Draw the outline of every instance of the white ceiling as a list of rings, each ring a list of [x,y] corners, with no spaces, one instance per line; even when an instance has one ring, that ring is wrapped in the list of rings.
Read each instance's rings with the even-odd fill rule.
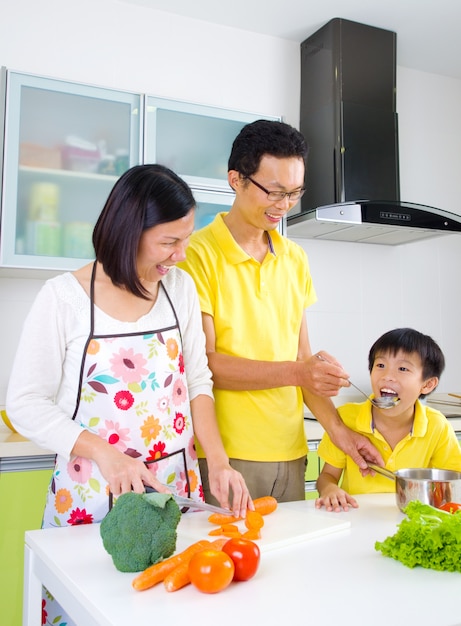
[[[411,68],[461,79],[461,0],[316,0],[235,0],[137,0],[120,0],[126,2],[226,26],[301,42],[332,18],[339,17],[397,32],[397,64]]]

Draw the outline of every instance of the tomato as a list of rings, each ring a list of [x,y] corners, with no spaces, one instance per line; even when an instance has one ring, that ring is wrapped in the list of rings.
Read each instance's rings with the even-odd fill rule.
[[[457,511],[461,510],[461,504],[452,502],[448,502],[437,508],[446,511],[450,513],[453,513]]]
[[[230,584],[233,579],[234,573],[234,564],[231,558],[224,552],[212,549],[206,549],[193,555],[190,561],[188,570],[191,582],[199,591],[206,593],[215,593],[224,589]]]
[[[260,550],[257,544],[249,539],[241,538],[232,538],[224,544],[222,550],[231,557],[235,567],[234,580],[239,581],[244,581],[248,580],[254,576],[259,566],[260,558]]]

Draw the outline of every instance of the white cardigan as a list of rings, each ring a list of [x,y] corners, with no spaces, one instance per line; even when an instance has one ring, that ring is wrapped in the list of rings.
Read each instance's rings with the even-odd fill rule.
[[[71,451],[81,431],[81,426],[71,420],[76,404],[80,369],[84,346],[90,332],[90,299],[72,273],[67,272],[46,282],[40,291],[26,319],[13,365],[6,400],[6,409],[9,417],[18,432],[38,445],[51,450],[69,459]],[[181,269],[173,267],[162,281],[175,308],[183,340],[183,353],[189,392],[191,400],[202,393],[213,398],[211,373],[208,366],[198,298],[192,278]],[[109,316],[95,306],[95,334],[119,334],[159,328],[174,323],[174,315],[163,290],[159,288],[159,296],[151,311],[135,322],[121,322]]]

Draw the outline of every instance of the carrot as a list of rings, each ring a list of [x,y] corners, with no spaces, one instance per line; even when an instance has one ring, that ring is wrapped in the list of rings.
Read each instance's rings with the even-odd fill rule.
[[[133,588],[139,591],[147,589],[159,583],[183,561],[189,561],[193,554],[210,546],[211,542],[207,540],[201,540],[190,545],[183,551],[178,554],[173,556],[158,563],[151,565],[133,579],[132,584]]]
[[[177,591],[190,583],[189,568],[189,563],[193,555],[191,554],[188,558],[184,560],[167,575],[163,580],[166,591],[171,592]],[[210,549],[221,550],[223,546],[227,541],[227,539],[219,539],[212,542],[207,542],[209,545],[201,549]]]
[[[254,540],[258,540],[262,538],[261,531],[258,529],[250,529],[243,533],[242,537],[247,539]]]
[[[218,550],[222,550],[222,548],[224,545],[228,540],[227,538],[221,538],[211,542],[211,549]]]
[[[256,511],[247,510],[246,515],[245,522],[245,526],[249,529],[253,529],[260,530],[264,525],[264,520],[261,513],[255,510]]]
[[[236,517],[218,513],[213,513],[208,517],[208,521],[213,524],[221,526],[228,523],[234,523],[242,519]]]
[[[223,528],[221,525],[220,527],[214,528],[207,534],[210,536],[221,536],[223,533]]]
[[[255,511],[259,512],[262,515],[266,515],[271,513],[276,510],[278,504],[276,499],[271,496],[264,496],[253,500],[254,508],[255,506]]]
[[[188,561],[183,561],[176,567],[165,577],[164,581],[164,586],[167,592],[173,592],[178,590],[190,583],[189,569],[189,565],[190,559],[186,560]]]
[[[239,530],[235,531],[225,531],[225,529],[222,533],[223,536],[227,538],[239,538],[243,535],[242,534]]]

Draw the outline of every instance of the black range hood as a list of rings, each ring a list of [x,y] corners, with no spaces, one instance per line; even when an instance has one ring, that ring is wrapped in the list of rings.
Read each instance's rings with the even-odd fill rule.
[[[461,216],[428,206],[400,201],[398,138],[398,119],[396,109],[396,34],[390,31],[335,17],[301,44],[301,96],[300,129],[309,144],[309,154],[306,172],[306,192],[302,199],[301,212],[288,215],[287,228],[289,236],[394,245],[461,231]]]

